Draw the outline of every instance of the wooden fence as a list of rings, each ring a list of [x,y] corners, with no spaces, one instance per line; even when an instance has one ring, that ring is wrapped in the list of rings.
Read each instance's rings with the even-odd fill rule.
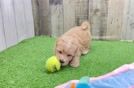
[[[15,44],[16,44],[22,40],[30,37],[34,36],[34,26],[33,22],[32,7],[31,0],[0,0],[0,51],[5,49]]]
[[[33,2],[33,7],[34,19],[36,34],[37,35],[45,34],[56,37],[59,36],[65,32],[70,28],[76,25],[79,25],[82,21],[87,20],[88,20],[91,22],[92,28],[92,32],[93,38],[100,39],[115,39],[120,40],[118,39],[129,40],[134,40],[134,0],[32,0]]]
[[[5,49],[15,44],[16,44],[22,40],[34,36],[34,32],[37,35],[47,35],[56,37],[59,36],[68,30],[72,27],[80,24],[81,22],[85,20],[89,20],[91,24],[92,28],[92,32],[93,38],[98,39],[114,39],[121,40],[119,39],[128,40],[134,40],[134,0],[0,0],[0,51]],[[35,32],[34,30],[35,27]]]

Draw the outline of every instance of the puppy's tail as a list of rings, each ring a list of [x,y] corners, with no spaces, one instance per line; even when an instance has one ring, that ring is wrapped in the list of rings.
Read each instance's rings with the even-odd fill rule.
[[[81,25],[81,28],[84,30],[90,30],[90,23],[88,21],[84,21]]]

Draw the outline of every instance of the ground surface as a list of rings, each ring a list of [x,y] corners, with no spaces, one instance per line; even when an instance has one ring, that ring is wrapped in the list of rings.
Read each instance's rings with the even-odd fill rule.
[[[68,66],[63,68],[58,72],[51,74],[46,73],[44,68],[47,58],[53,55],[53,47],[55,40],[54,38],[45,37],[41,36],[42,37],[37,37],[27,40],[23,41],[17,45],[6,50],[5,51],[0,53],[0,88],[54,88],[55,85],[65,82],[72,79],[78,79],[82,77],[83,76],[96,76],[101,75],[113,70],[121,65],[126,63],[130,63],[134,61],[134,43],[123,42],[115,41],[93,41],[92,44],[92,49],[90,53],[86,55],[81,57],[81,63],[80,67],[76,68],[72,68]]]

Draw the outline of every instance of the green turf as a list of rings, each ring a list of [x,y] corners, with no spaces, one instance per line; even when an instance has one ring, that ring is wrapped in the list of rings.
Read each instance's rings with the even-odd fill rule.
[[[46,59],[52,55],[53,55],[53,48],[55,40],[54,38],[45,37],[41,36],[42,37],[37,37],[30,39],[24,41],[13,47],[8,49],[3,52],[0,53],[0,88],[54,88],[55,85],[65,82],[72,79],[78,79],[83,76],[98,76],[113,70],[114,69],[123,64],[129,63],[134,61],[134,55],[133,57],[134,51],[134,43],[123,42],[115,41],[93,41],[92,44],[92,48],[91,52],[87,55],[81,57],[81,63],[80,67],[76,68],[73,68],[68,66],[63,68],[58,72],[50,74],[46,73],[44,68]]]

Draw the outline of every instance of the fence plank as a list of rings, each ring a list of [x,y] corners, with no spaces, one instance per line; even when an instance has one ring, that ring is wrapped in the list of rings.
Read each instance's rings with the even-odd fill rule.
[[[32,6],[31,0],[22,0],[24,4],[24,8],[25,18],[25,23],[27,31],[24,33],[27,34],[28,39],[29,38],[34,36],[34,23],[33,19]]]
[[[32,0],[32,7],[33,15],[34,23],[34,27],[35,35],[39,35],[40,25],[40,19],[39,8],[39,4],[38,0]]]
[[[11,46],[17,43],[17,34],[15,20],[15,16],[14,18],[15,14],[14,16],[13,3],[12,4],[13,0],[0,0],[1,4],[2,14],[4,27],[5,33],[5,35],[7,47]]]
[[[92,20],[93,14],[93,0],[89,0],[88,3],[88,18],[91,25],[92,28],[93,18]]]
[[[27,31],[26,27],[27,23],[26,24],[25,20],[24,7],[23,0],[14,0],[14,6],[15,14],[16,26],[18,34],[18,41],[20,41],[27,38]]]
[[[39,22],[40,28],[39,26],[40,30],[39,28],[39,34],[41,35],[45,35],[43,34],[47,35],[51,35],[50,21],[50,12],[49,8],[50,10],[49,4],[49,0],[38,0],[39,10],[39,16],[40,14],[39,20],[40,24]]]
[[[34,22],[35,30],[35,34],[38,35],[47,35],[51,36],[51,30],[50,23],[51,25],[50,20],[51,22],[50,17],[51,17],[50,14],[49,0],[32,0],[33,12]]]
[[[107,32],[107,36],[111,39],[121,39],[122,26],[123,22],[122,24],[123,20],[122,21],[123,16],[124,4],[124,0],[109,0],[108,16],[108,21],[107,25],[108,29]]]
[[[130,40],[134,40],[134,10],[133,12],[134,8],[134,5],[133,7],[134,3],[134,0],[128,0],[128,5],[127,9],[128,7],[127,12],[125,15],[126,17],[125,23],[126,21],[126,27],[125,36],[126,38],[124,39]]]
[[[128,11],[129,5],[130,0],[124,0],[125,5],[124,3],[124,5],[123,18],[122,17],[123,21],[122,28],[121,36],[121,40],[126,40],[127,38],[126,39],[127,29],[127,25],[128,21],[127,23],[128,19],[128,17],[129,9]]]
[[[93,13],[92,11],[91,14],[93,16],[90,16],[92,21],[91,20],[92,26],[92,30],[93,38],[98,39],[105,39],[105,37],[107,28],[106,24],[107,26],[107,19],[108,11],[107,13],[108,9],[108,0],[92,0],[94,1],[91,0],[89,0],[89,4],[90,2],[91,1],[92,5],[93,4],[92,8],[93,10],[92,9]],[[91,8],[90,5],[89,7]]]
[[[63,0],[64,14],[64,32],[65,32],[71,28],[72,27],[76,25],[75,22],[75,4],[76,0]]]
[[[75,21],[76,25],[80,25],[83,21],[88,20],[89,8],[88,9],[89,5],[88,7],[89,3],[88,1],[90,0],[76,0],[75,5]]]
[[[52,36],[55,37],[59,36],[64,32],[63,29],[64,31],[63,24],[64,26],[63,21],[63,3],[62,5],[63,1],[61,0],[50,0],[50,4],[51,18],[51,24]]]
[[[1,2],[0,5],[0,51],[4,50],[6,47],[5,37],[4,32],[3,22],[1,10]]]

